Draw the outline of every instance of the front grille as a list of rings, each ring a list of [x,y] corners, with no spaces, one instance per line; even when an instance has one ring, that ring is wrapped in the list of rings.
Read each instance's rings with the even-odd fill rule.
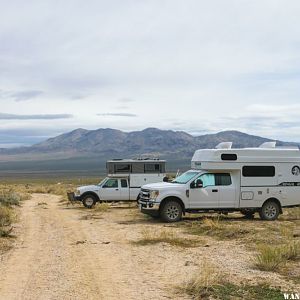
[[[150,190],[145,189],[141,189],[140,196],[141,199],[148,200],[150,199]]]

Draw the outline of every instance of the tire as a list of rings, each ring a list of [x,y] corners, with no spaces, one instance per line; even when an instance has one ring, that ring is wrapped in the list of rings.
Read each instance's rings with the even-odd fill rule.
[[[254,214],[256,213],[252,210],[242,210],[241,213],[242,214],[244,215],[246,219],[254,219]]]
[[[172,200],[168,200],[163,206],[160,212],[160,216],[162,220],[169,223],[173,222],[177,222],[181,220],[182,216],[182,211],[183,213],[182,207],[179,202]]]
[[[89,194],[85,196],[84,196],[82,200],[82,202],[85,207],[90,209],[94,207],[97,201],[96,197],[93,195]]]
[[[280,206],[275,201],[271,200],[269,201],[267,201],[262,207],[259,212],[260,218],[263,220],[272,221],[277,219],[280,213]]]

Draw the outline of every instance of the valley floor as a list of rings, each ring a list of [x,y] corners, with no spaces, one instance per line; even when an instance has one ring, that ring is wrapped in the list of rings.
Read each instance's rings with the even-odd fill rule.
[[[0,268],[0,299],[160,299],[190,299],[190,295],[178,291],[200,269],[204,261],[211,261],[221,270],[225,270],[233,283],[248,283],[273,282],[289,290],[300,291],[300,285],[287,280],[277,273],[263,272],[252,268],[252,255],[244,245],[235,240],[221,241],[210,238],[184,234],[180,225],[164,224],[141,215],[135,207],[113,206],[106,211],[88,210],[79,206],[65,205],[59,196],[43,194],[34,194],[30,200],[24,201],[20,210],[20,220],[15,229],[17,237],[14,248],[1,257]],[[168,243],[140,244],[141,238],[162,231],[173,232],[184,238],[188,236],[194,247],[182,247]]]

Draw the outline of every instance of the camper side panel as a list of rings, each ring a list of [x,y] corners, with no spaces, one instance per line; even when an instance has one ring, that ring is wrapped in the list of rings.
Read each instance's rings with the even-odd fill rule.
[[[280,187],[282,202],[281,201],[282,206],[285,206],[300,205],[300,162],[296,163],[284,163],[279,165],[278,170],[278,183]]]
[[[162,182],[164,177],[165,177],[165,174],[131,174],[130,177],[130,187],[135,187],[139,188],[144,185],[147,184],[153,183]]]
[[[242,172],[241,181],[241,186],[240,207],[242,208],[253,207],[251,208],[261,207],[266,200],[270,198],[274,198],[278,199],[283,207],[285,206],[300,205],[300,166],[295,163],[274,163],[274,174],[271,169],[257,170],[265,173],[257,175],[265,175],[263,176],[250,176],[256,172],[250,169]],[[269,167],[272,165],[264,165]],[[264,166],[261,163],[260,166]],[[297,166],[299,166],[299,171],[297,167]]]

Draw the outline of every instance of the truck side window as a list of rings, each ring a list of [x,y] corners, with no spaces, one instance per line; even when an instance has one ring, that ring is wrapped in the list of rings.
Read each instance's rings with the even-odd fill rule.
[[[121,187],[123,188],[127,188],[128,187],[127,180],[128,179],[121,179]]]
[[[208,186],[215,186],[215,175],[213,174],[206,173],[208,174],[204,174],[197,178],[197,179],[201,179],[203,183],[203,188],[207,187]]]
[[[215,174],[215,178],[216,186],[227,186],[232,184],[231,177],[232,176],[228,173],[223,173],[225,174]]]
[[[108,179],[106,183],[104,184],[103,188],[118,188],[118,180],[116,179]]]

